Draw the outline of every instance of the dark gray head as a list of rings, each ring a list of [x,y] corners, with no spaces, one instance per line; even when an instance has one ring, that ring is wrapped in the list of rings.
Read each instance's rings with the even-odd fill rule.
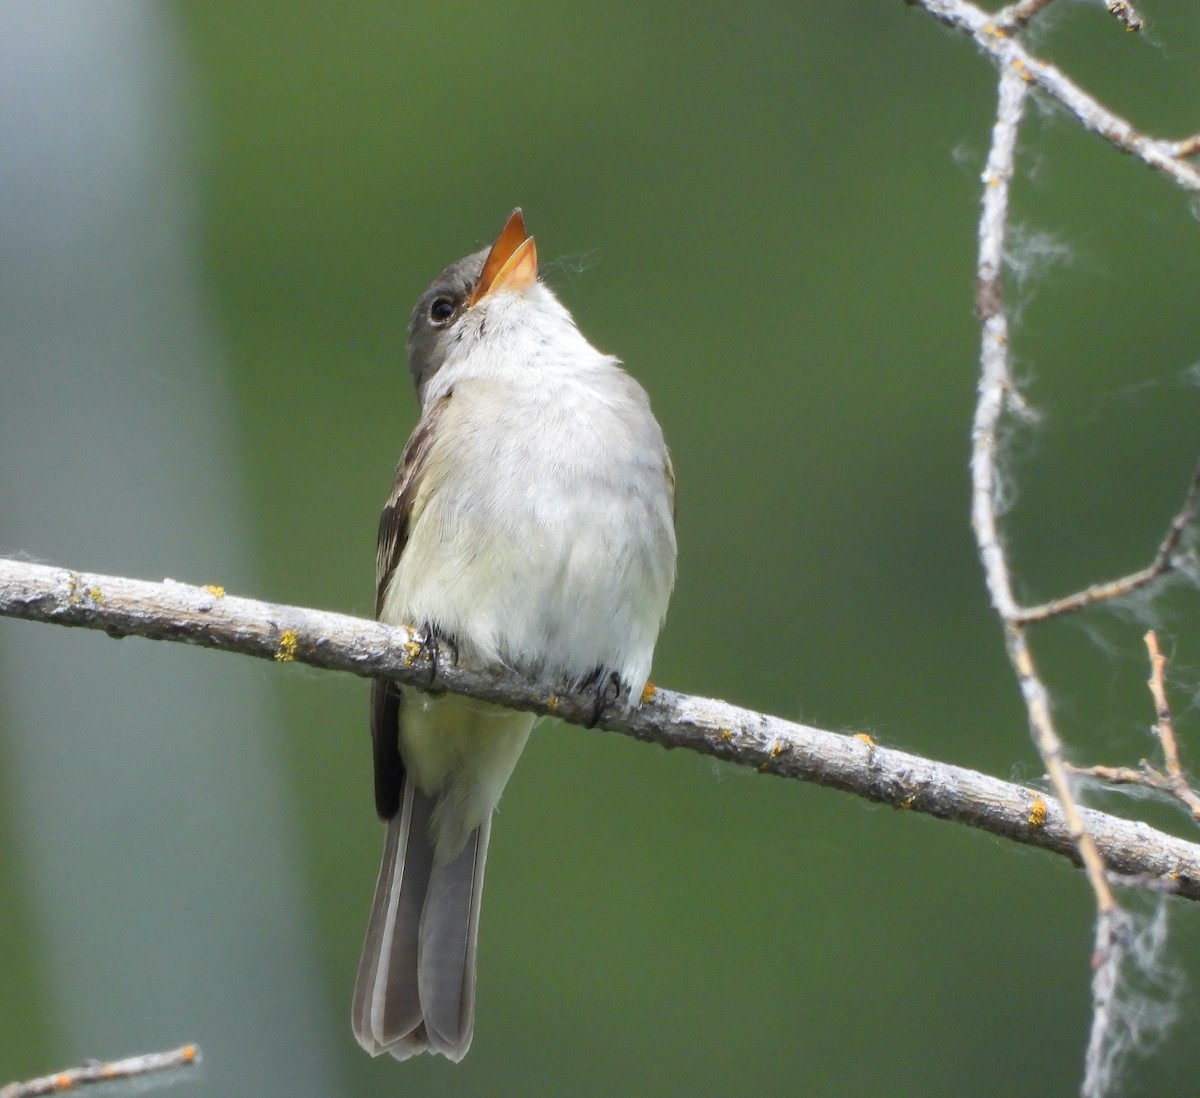
[[[498,289],[527,287],[537,281],[537,256],[533,238],[527,235],[521,212],[518,207],[512,213],[491,247],[472,254],[447,267],[418,301],[409,322],[407,347],[409,363],[419,397],[423,398],[425,386],[447,359],[451,346],[462,334],[460,321],[464,314]]]
[[[466,309],[481,275],[489,249],[485,248],[453,263],[442,271],[417,302],[408,325],[407,350],[409,366],[418,394],[422,393],[425,385],[446,359],[455,323]]]

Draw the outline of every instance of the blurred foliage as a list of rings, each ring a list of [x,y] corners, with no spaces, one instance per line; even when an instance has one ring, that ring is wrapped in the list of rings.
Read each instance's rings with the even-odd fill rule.
[[[979,175],[992,121],[995,75],[968,42],[904,3],[471,4],[180,1],[177,26],[193,63],[204,285],[228,342],[262,562],[260,597],[369,614],[376,519],[416,410],[402,356],[409,307],[440,267],[492,238],[512,205],[522,205],[550,278],[592,342],[619,355],[649,391],[673,451],[679,483],[680,580],[656,661],[655,681],[833,728],[868,729],[883,742],[1022,781],[1040,775],[969,534],[966,460],[977,367],[972,285]],[[377,861],[362,682],[292,670],[280,743],[301,794],[309,874],[317,889],[331,1025],[344,1025],[346,1093],[910,1095],[1070,1094],[1077,1084],[1089,1017],[1090,900],[1082,878],[1058,860],[941,824],[549,722],[536,733],[496,819],[484,907],[476,1042],[465,1063],[369,1061],[353,1044],[345,1016]],[[1187,196],[1042,105],[1024,128],[1015,203],[1015,356],[1042,421],[1008,442],[1014,502],[1007,524],[1022,591],[1043,598],[1146,564],[1181,497],[1197,452],[1197,224]],[[1096,5],[1061,2],[1032,41],[1106,103],[1166,137],[1198,129],[1200,25],[1186,6],[1146,2],[1151,31],[1128,36]],[[1142,636],[1149,601],[1048,626],[1036,634],[1065,737],[1080,761],[1131,762],[1151,751]],[[1151,606],[1170,648],[1184,744],[1195,742],[1195,594],[1177,586]],[[1197,1071],[1194,992],[1183,992],[1183,1021],[1156,1057],[1133,1066],[1129,1094],[1176,1093]],[[1179,908],[1171,961],[1194,978],[1200,969],[1195,913]]]

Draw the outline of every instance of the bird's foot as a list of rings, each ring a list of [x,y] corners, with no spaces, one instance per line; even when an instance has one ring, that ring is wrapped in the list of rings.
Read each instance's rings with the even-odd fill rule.
[[[428,685],[432,685],[436,679],[441,661],[446,658],[451,666],[456,664],[458,659],[458,646],[453,636],[440,631],[431,622],[426,622],[421,629],[418,641],[421,657],[427,660],[429,665],[429,676]]]
[[[619,700],[623,692],[623,685],[617,672],[607,672],[602,668],[597,668],[580,683],[581,692],[591,689],[596,690],[591,717],[587,724],[589,728],[594,728],[608,708]]]

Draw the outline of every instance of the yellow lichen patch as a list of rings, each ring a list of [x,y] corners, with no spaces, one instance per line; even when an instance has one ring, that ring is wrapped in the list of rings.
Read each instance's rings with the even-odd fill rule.
[[[56,1076],[53,1083],[55,1090],[67,1090],[74,1089],[75,1084],[69,1073],[64,1072]]]
[[[78,577],[76,573],[70,571],[69,579],[68,601],[72,604],[77,604],[79,600],[76,593],[78,585]]]
[[[1044,798],[1039,793],[1033,793],[1027,819],[1031,827],[1040,828],[1045,825],[1048,813],[1048,807]]]
[[[547,699],[546,704],[547,708],[552,711],[557,711],[560,707],[560,700],[556,694],[551,694]]]
[[[210,584],[208,585],[204,585],[204,589],[216,598],[223,598],[226,592],[223,586]]]
[[[404,654],[404,662],[406,666],[411,667],[420,655],[422,651],[422,645],[416,641],[410,641],[403,644]]]
[[[93,601],[99,605],[104,605],[105,601],[104,597],[99,587],[93,585],[88,592],[89,596]]]
[[[284,631],[280,638],[278,650],[274,657],[277,662],[292,662],[295,658],[298,642],[298,631],[293,629]]]
[[[1015,58],[1011,64],[1025,82],[1032,83],[1034,78],[1025,62],[1020,58]]]
[[[721,728],[719,731],[719,735],[722,741],[728,742],[732,740],[733,736],[731,728]]]
[[[647,681],[640,697],[640,704],[647,704],[653,700],[657,692],[657,687],[651,682]]]
[[[909,810],[913,808],[916,802],[916,795],[910,794],[903,799],[898,805],[897,807],[903,810]]]
[[[782,752],[783,748],[777,737],[772,742],[766,758],[755,768],[760,772],[766,772],[772,761],[779,757]]]
[[[853,735],[853,738],[872,748],[876,746],[876,744],[873,738],[869,733],[861,732]]]
[[[190,1063],[196,1059],[198,1049],[193,1045],[189,1044],[182,1049],[182,1058],[185,1062]]]

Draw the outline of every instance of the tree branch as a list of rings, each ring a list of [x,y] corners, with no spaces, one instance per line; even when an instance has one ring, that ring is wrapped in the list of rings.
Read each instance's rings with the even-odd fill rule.
[[[1037,15],[1053,1],[1051,0],[1019,0],[994,14],[993,21],[995,25],[1007,31],[1021,30]]]
[[[1182,156],[1191,147],[1185,142],[1170,142],[1152,138],[1140,132],[1130,123],[1105,107],[1052,65],[1034,56],[1011,36],[1016,27],[1002,23],[999,12],[994,16],[966,0],[907,0],[923,9],[943,23],[970,36],[976,44],[1000,69],[1011,68],[1027,83],[1039,88],[1061,104],[1087,129],[1169,177],[1178,185],[1194,193],[1200,193],[1200,172]],[[1123,10],[1133,18],[1139,18],[1126,4],[1109,7],[1120,18]]]
[[[591,721],[592,699],[557,693],[505,669],[475,669],[439,660],[435,673],[424,654],[416,631],[334,613],[227,596],[222,589],[90,574],[0,558],[0,616],[102,630],[115,637],[136,636],[181,642],[259,657],[456,692],[580,724]],[[622,699],[606,709],[599,722],[601,728],[669,748],[683,748],[768,773],[839,789],[869,800],[949,820],[1064,856],[1078,864],[1076,844],[1059,804],[1041,792],[962,768],[876,745],[870,738],[825,731],[713,700],[649,687],[639,703]],[[1200,900],[1200,845],[1103,812],[1080,810],[1108,871],[1121,878],[1145,881],[1189,899]]]
[[[1167,698],[1164,673],[1166,658],[1160,651],[1156,632],[1152,630],[1144,634],[1151,665],[1151,675],[1148,683],[1156,711],[1155,733],[1159,740],[1164,758],[1164,768],[1160,770],[1142,758],[1138,769],[1098,765],[1087,767],[1070,766],[1070,771],[1074,774],[1108,782],[1114,785],[1135,785],[1167,795],[1179,801],[1190,813],[1195,822],[1200,823],[1200,794],[1190,785],[1181,762],[1171,709]]]
[[[0,1088],[0,1098],[30,1098],[61,1093],[82,1086],[143,1077],[153,1073],[169,1071],[198,1064],[201,1058],[197,1046],[190,1044],[171,1051],[140,1055],[116,1061],[89,1061],[81,1066],[23,1082],[10,1083]]]
[[[1015,607],[1012,620],[1025,625],[1032,624],[1126,596],[1183,567],[1194,565],[1195,559],[1192,552],[1179,553],[1184,536],[1196,517],[1197,504],[1200,500],[1200,462],[1195,468],[1182,506],[1173,518],[1151,564],[1144,568],[1115,580],[1094,584],[1080,591],[1030,607]]]
[[[1083,1094],[1099,1094],[1094,1066],[1102,1062],[1115,1022],[1113,1003],[1119,981],[1129,920],[1114,896],[1106,861],[1073,794],[1062,742],[1054,725],[1048,692],[1038,670],[1012,587],[1010,571],[998,523],[998,431],[1006,409],[1023,410],[1009,367],[1009,339],[1003,289],[1003,265],[1009,189],[1013,173],[1017,134],[1026,97],[1027,80],[1016,66],[1001,69],[997,117],[983,180],[977,273],[977,309],[981,323],[980,379],[972,435],[972,522],[991,600],[1003,627],[1006,649],[1027,707],[1030,733],[1040,755],[1097,904],[1093,957],[1093,1016]]]
[[[1081,1093],[1090,1098],[1106,1093],[1112,1081],[1112,1064],[1122,1049],[1138,1042],[1137,1026],[1117,1002],[1127,958],[1136,966],[1146,962],[1132,947],[1133,923],[1113,894],[1114,879],[1088,814],[1077,805],[1061,740],[1054,726],[1048,693],[1038,671],[1027,636],[1028,626],[1121,596],[1156,582],[1186,562],[1177,552],[1196,514],[1200,467],[1151,565],[1137,572],[1034,607],[1021,607],[1015,598],[998,518],[998,433],[1006,413],[1025,414],[1027,410],[1009,368],[1009,338],[1003,291],[1004,237],[1017,134],[1027,89],[1036,86],[1063,105],[1083,126],[1195,193],[1200,192],[1200,172],[1186,159],[1200,147],[1195,138],[1173,142],[1149,138],[1094,99],[1055,68],[1030,54],[1014,36],[1052,0],[1020,0],[990,15],[967,0],[911,0],[948,25],[968,34],[999,69],[999,104],[984,178],[977,273],[977,308],[982,328],[979,389],[972,434],[972,521],[991,599],[1002,625],[1007,652],[1025,700],[1031,732],[1095,897],[1097,914],[1094,935],[1091,1026]],[[1166,775],[1148,770],[1142,784],[1151,784],[1151,776],[1190,806],[1186,795],[1195,797],[1169,753]],[[1173,732],[1161,682],[1161,662],[1155,662],[1160,737],[1173,748]],[[1108,0],[1108,9],[1130,31],[1143,29],[1142,15],[1126,0]],[[1130,771],[1111,771],[1109,775],[1130,781]]]

